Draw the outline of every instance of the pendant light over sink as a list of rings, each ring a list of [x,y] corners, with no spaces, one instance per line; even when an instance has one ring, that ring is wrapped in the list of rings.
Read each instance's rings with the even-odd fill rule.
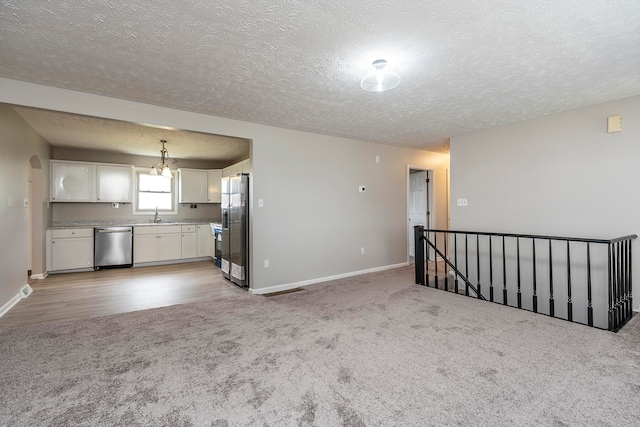
[[[149,173],[149,175],[156,175],[154,176],[160,175],[169,178],[173,178],[170,168],[166,162],[169,158],[168,152],[165,146],[166,140],[161,140],[162,145],[161,154],[161,162],[155,165],[151,166]]]
[[[378,59],[373,62],[371,67],[366,71],[361,80],[361,88],[367,91],[380,92],[393,89],[400,84],[401,79],[397,70],[394,66],[388,64],[386,60],[382,59]]]

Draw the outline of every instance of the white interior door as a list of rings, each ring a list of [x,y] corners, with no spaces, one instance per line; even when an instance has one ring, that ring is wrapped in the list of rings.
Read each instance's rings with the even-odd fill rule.
[[[422,170],[420,171],[411,171],[409,178],[409,214],[410,256],[415,256],[415,241],[413,229],[417,224],[429,228],[428,219],[429,186],[428,171]]]

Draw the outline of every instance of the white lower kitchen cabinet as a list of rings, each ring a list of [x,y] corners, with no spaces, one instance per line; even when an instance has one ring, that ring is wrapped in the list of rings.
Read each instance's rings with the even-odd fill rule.
[[[198,225],[197,229],[198,257],[209,257],[213,256],[212,242],[212,230],[210,224],[205,224],[203,225]]]
[[[94,264],[93,255],[93,228],[85,228],[81,229],[69,229],[51,230],[49,239],[50,241],[49,250],[50,256],[47,268],[48,271],[57,271],[93,268]]]
[[[177,260],[182,258],[181,238],[180,234],[167,234],[159,236],[158,256],[158,260],[160,261]]]
[[[192,258],[196,258],[198,255],[197,235],[196,231],[197,227],[196,225],[182,225],[182,258],[185,259]]]
[[[134,264],[149,262],[153,262],[174,260],[178,260],[182,258],[182,237],[180,224],[172,226],[152,226],[134,227]]]

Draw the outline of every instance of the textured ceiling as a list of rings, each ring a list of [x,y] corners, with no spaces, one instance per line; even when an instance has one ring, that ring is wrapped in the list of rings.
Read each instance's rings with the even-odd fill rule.
[[[640,0],[541,0],[533,2],[462,0],[351,0],[347,2],[280,0],[276,1],[144,0],[23,1],[1,0],[0,5],[0,76],[180,109],[294,129],[446,152],[449,137],[485,128],[624,97],[640,94]],[[396,65],[403,80],[398,88],[381,94],[361,91],[359,80],[366,67],[381,57]]]
[[[16,112],[53,146],[117,152],[143,156],[154,155],[158,156],[162,147],[161,140],[167,140],[166,147],[172,159],[208,159],[230,164],[249,158],[249,140],[166,128],[152,127],[138,124],[52,111],[20,107],[13,107]]]

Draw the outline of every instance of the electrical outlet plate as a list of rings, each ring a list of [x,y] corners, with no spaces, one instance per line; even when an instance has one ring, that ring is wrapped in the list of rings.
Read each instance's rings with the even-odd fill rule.
[[[361,254],[363,254],[364,256],[365,252],[365,247],[361,247]]]
[[[25,298],[29,296],[33,291],[31,287],[28,284],[21,288],[20,293],[21,298]]]

